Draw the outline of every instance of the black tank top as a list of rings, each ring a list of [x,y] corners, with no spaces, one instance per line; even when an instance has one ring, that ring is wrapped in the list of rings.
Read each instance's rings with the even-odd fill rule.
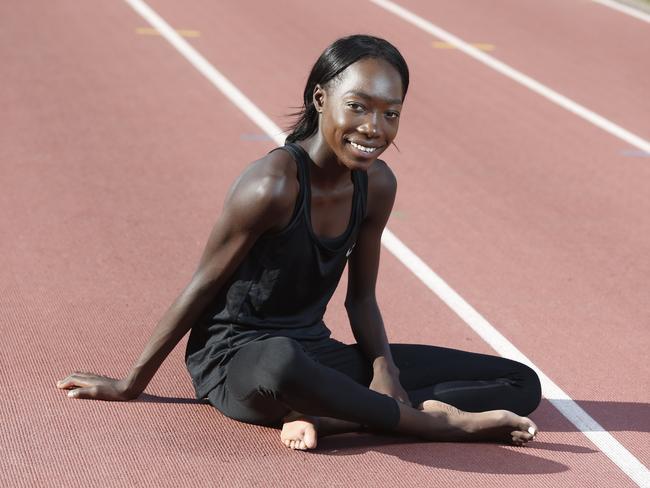
[[[225,379],[227,364],[238,349],[249,342],[279,335],[295,338],[300,341],[327,338],[331,333],[322,321],[326,307],[338,284],[350,253],[354,247],[361,224],[365,216],[367,195],[367,174],[362,171],[352,171],[351,176],[354,188],[350,219],[347,227],[343,234],[335,238],[325,238],[315,235],[311,223],[310,165],[314,164],[305,150],[297,144],[290,143],[274,150],[282,149],[288,151],[296,162],[300,190],[291,220],[285,228],[275,233],[266,234],[259,238],[227,283],[223,287],[197,323],[193,326],[187,346],[185,358],[187,367],[194,384],[198,398],[202,398]]]

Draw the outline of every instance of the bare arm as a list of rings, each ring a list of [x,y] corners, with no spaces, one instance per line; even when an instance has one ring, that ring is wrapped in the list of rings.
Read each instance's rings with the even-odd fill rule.
[[[79,398],[89,398],[111,400],[127,400],[137,397],[146,387],[164,360],[184,335],[188,332],[223,285],[242,261],[258,238],[264,233],[285,226],[290,218],[298,189],[294,174],[292,179],[292,169],[282,151],[275,151],[249,167],[234,184],[228,195],[221,215],[213,228],[197,268],[190,281],[159,321],[143,351],[126,378],[117,380],[103,376],[77,372],[58,382],[57,387],[72,390],[69,395]]]
[[[396,179],[384,162],[377,161],[378,166],[373,174],[369,174],[368,212],[349,262],[349,272],[348,287],[345,304],[353,333],[362,351],[372,365],[374,374],[372,388],[404,401],[409,399],[399,384],[399,371],[393,361],[382,317],[377,303],[375,291],[381,247],[381,236],[392,209],[396,192]]]

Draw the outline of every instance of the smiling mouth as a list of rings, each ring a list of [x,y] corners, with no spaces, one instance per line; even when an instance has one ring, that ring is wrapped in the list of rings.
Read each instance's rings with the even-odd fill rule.
[[[383,146],[376,147],[366,146],[356,143],[352,141],[348,141],[352,146],[353,147],[368,154],[372,154],[378,150]]]

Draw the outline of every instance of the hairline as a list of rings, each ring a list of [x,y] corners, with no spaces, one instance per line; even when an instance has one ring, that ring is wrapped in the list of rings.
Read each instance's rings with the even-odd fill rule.
[[[327,89],[334,86],[339,83],[344,72],[351,66],[357,63],[366,59],[374,59],[382,61],[386,64],[390,66],[397,72],[401,82],[403,95],[399,103],[403,105],[405,88],[404,85],[404,81],[402,78],[402,74],[399,68],[385,58],[381,56],[377,55],[373,53],[373,54],[366,55],[359,58],[348,65],[340,71],[334,76],[325,82],[319,85],[323,88]]]
[[[388,99],[381,97],[375,97],[369,94],[356,90],[350,90],[341,95],[344,96],[352,95],[368,100],[375,98],[379,98],[384,102],[389,105],[403,105],[403,99]]]

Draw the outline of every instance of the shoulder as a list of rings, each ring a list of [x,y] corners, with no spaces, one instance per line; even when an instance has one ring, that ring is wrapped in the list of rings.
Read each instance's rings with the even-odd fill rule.
[[[245,222],[254,223],[273,222],[281,222],[292,215],[299,189],[296,164],[291,156],[285,150],[275,150],[248,165],[231,187],[223,210],[236,214],[238,218],[243,218]],[[268,225],[268,229],[272,230],[276,225]]]
[[[377,217],[381,220],[387,219],[392,207],[395,197],[397,189],[397,181],[393,172],[385,161],[378,159],[371,166],[367,171],[368,179],[368,217]]]
[[[285,150],[274,150],[258,160],[251,162],[232,186],[234,191],[246,191],[250,196],[268,203],[281,203],[289,197],[293,190],[298,190],[297,170],[296,165],[291,156]]]

